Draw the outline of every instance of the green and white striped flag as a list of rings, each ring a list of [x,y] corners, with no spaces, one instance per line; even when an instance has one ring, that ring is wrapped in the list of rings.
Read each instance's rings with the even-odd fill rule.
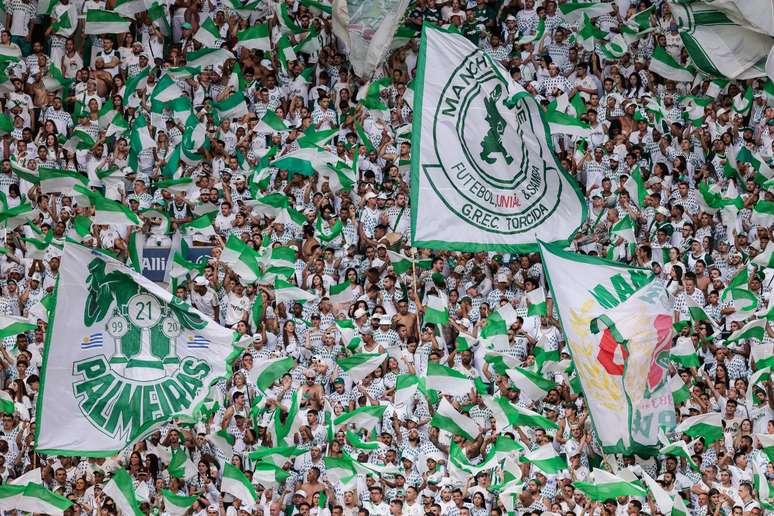
[[[281,446],[283,447],[267,448],[263,447],[249,453],[249,458],[254,461],[260,461],[270,463],[277,467],[282,467],[289,463],[293,463],[293,458],[303,454],[307,451],[305,449],[294,446]]]
[[[526,426],[532,428],[542,428],[545,430],[554,430],[558,429],[558,425],[547,418],[531,410],[523,408],[509,402],[506,398],[502,397],[495,398],[489,395],[481,395],[484,402],[487,407],[493,414],[497,423],[497,429],[500,433],[504,431],[509,427]]]
[[[449,317],[448,307],[439,296],[428,295],[424,313],[424,323],[431,323],[443,325],[448,323]]]
[[[730,335],[726,341],[728,343],[736,342],[740,340],[755,339],[759,341],[763,339],[767,322],[765,319],[756,319],[746,324],[741,328]]]
[[[198,473],[196,466],[183,448],[177,448],[172,454],[167,470],[172,477],[178,478],[184,480],[190,479]]]
[[[430,362],[427,365],[426,379],[425,377],[426,388],[438,391],[445,394],[462,397],[469,395],[474,388],[474,384],[472,380],[462,373],[458,371],[438,363]]]
[[[191,67],[205,67],[220,64],[230,59],[236,59],[232,52],[221,48],[213,49],[207,48],[203,48],[197,51],[189,52],[186,55],[186,66]]]
[[[684,434],[694,438],[704,437],[705,445],[709,446],[716,441],[723,439],[722,415],[718,412],[711,412],[706,414],[685,418],[681,423],[676,426],[675,432]]]
[[[196,33],[194,34],[193,39],[201,43],[204,47],[211,48],[217,48],[217,44],[220,39],[220,31],[211,18],[207,17],[200,25]]]
[[[523,45],[532,42],[540,41],[543,37],[545,33],[545,19],[540,17],[535,33],[531,34],[525,34],[520,37],[518,41],[518,45]]]
[[[9,315],[4,315],[0,314],[0,339],[11,336],[13,336],[35,330],[37,328],[37,324],[27,318]]]
[[[261,360],[256,363],[251,370],[248,371],[250,377],[249,380],[255,383],[258,388],[263,392],[273,385],[275,381],[282,377],[282,376],[295,366],[295,361],[290,357]]]
[[[562,16],[568,23],[573,24],[581,21],[584,15],[592,18],[604,15],[610,13],[614,7],[611,3],[603,2],[567,2],[558,6]]]
[[[681,65],[662,47],[657,45],[654,50],[650,61],[649,70],[667,79],[682,82],[692,82],[694,79],[694,74],[685,67]]]
[[[189,509],[198,498],[197,496],[183,496],[175,494],[162,488],[161,493],[163,498],[164,508],[164,512],[170,516],[182,516],[187,513]]]
[[[271,134],[278,132],[288,131],[289,129],[283,120],[272,110],[267,110],[266,113],[256,126],[255,131],[262,133]]]
[[[352,286],[351,282],[347,281],[337,285],[331,285],[329,289],[329,298],[332,304],[341,304],[351,302],[353,301]]]
[[[266,52],[271,51],[271,46],[270,29],[268,23],[251,25],[246,29],[237,33],[237,44],[245,48],[256,50],[262,50]]]
[[[753,93],[752,86],[748,86],[745,92],[737,94],[734,98],[732,107],[735,112],[742,114],[747,114],[751,108],[753,103]]]
[[[94,191],[93,201],[95,209],[93,220],[94,224],[107,225],[132,225],[141,226],[142,223],[137,215],[130,210],[130,208],[116,201],[107,198]]]
[[[381,422],[382,417],[388,405],[368,405],[349,412],[343,413],[333,421],[333,425],[337,428],[343,425],[352,425],[359,428],[371,429]]]
[[[233,454],[233,447],[236,443],[236,437],[222,429],[214,433],[210,433],[207,438],[214,447],[222,453],[224,457],[231,457]]]
[[[131,18],[136,14],[146,11],[147,7],[145,0],[116,0],[113,10],[120,15]]]
[[[753,258],[752,261],[755,264],[765,268],[770,268],[774,267],[774,243],[769,242],[764,250]],[[772,217],[774,220],[774,203],[761,200],[756,205],[756,209],[760,203],[766,203],[772,208]],[[764,226],[768,227],[768,223]],[[755,214],[755,208],[753,212]]]
[[[647,493],[644,488],[606,471],[594,467],[590,475],[590,482],[574,482],[573,485],[588,496],[592,500],[599,501],[603,501],[610,498],[627,497],[625,496],[645,497]]]
[[[213,108],[218,112],[218,116],[222,119],[227,119],[240,118],[249,112],[244,95],[240,92],[236,92],[221,102],[212,102]]]
[[[177,84],[175,79],[170,74],[164,74],[158,81],[152,92],[151,97],[153,100],[164,103],[172,101],[183,96],[182,90],[180,88]]]
[[[316,299],[316,294],[311,293],[280,279],[276,279],[274,287],[275,287],[275,299],[277,303],[297,301],[302,303]]]
[[[86,20],[84,33],[90,35],[96,35],[122,33],[129,32],[131,21],[127,19],[115,12],[96,9],[89,9],[86,14]]]
[[[164,36],[169,36],[171,33],[169,22],[170,16],[170,12],[166,5],[162,6],[157,0],[154,0],[148,8],[147,13],[148,17]]]
[[[114,472],[113,476],[103,489],[103,493],[112,499],[119,510],[123,515],[130,516],[144,516],[144,512],[141,510],[140,505],[135,495],[136,490],[132,479],[126,470],[119,468]]]
[[[460,413],[452,406],[446,398],[441,398],[439,405],[430,422],[431,425],[455,435],[463,437],[466,439],[473,440],[480,434],[481,429],[475,421],[467,416]]]
[[[396,407],[404,406],[407,403],[412,399],[418,390],[420,381],[416,375],[408,374],[402,374],[397,377],[395,386],[394,397],[394,403]]]
[[[676,342],[670,351],[670,360],[679,364],[687,368],[700,366],[700,362],[691,338],[682,336],[677,338]]]
[[[557,452],[551,442],[526,453],[521,459],[522,462],[529,462],[544,473],[551,475],[555,474],[567,468],[567,464]]]
[[[258,498],[255,490],[251,483],[240,469],[234,466],[229,462],[225,462],[223,468],[221,490],[237,498],[244,504],[251,506],[255,504]]]
[[[528,399],[537,401],[546,396],[549,390],[557,386],[554,382],[545,378],[538,374],[523,368],[516,367],[506,371],[509,378],[520,391],[522,395]]]
[[[77,184],[87,187],[88,179],[77,172],[68,170],[55,169],[44,167],[39,167],[38,170],[41,192],[46,194],[51,193],[69,192]]]
[[[754,434],[760,444],[761,448],[767,457],[769,461],[774,461],[774,434]]]
[[[36,218],[40,211],[34,206],[25,202],[14,208],[8,209],[0,212],[0,227],[7,229],[14,229]]]
[[[16,406],[14,401],[9,393],[5,391],[0,391],[0,413],[5,414],[9,414],[13,415],[16,411]]]
[[[691,387],[685,383],[680,375],[675,375],[670,378],[670,389],[672,393],[673,400],[675,404],[679,405],[691,397]]]
[[[624,189],[629,193],[630,199],[640,207],[643,207],[643,202],[647,194],[645,185],[642,177],[642,173],[639,164],[637,164],[632,168],[628,178],[624,185]]]
[[[28,483],[24,485],[7,484],[0,486],[0,510],[18,513],[61,515],[74,504],[67,498],[49,490],[39,483]]]
[[[295,34],[299,34],[305,31],[296,23],[288,9],[288,4],[285,2],[280,2],[277,9],[276,15],[283,32],[289,32]]]
[[[296,54],[287,34],[285,34],[278,40],[276,49],[277,57],[284,72],[289,73],[289,63],[297,60]]]
[[[526,292],[527,311],[527,315],[532,316],[538,316],[547,315],[547,310],[545,294],[543,288],[538,286],[533,290]]]
[[[260,462],[256,464],[252,477],[252,482],[261,485],[265,488],[271,488],[285,482],[289,478],[290,474],[282,468],[268,462]]]
[[[387,353],[382,354],[376,353],[358,353],[345,358],[339,359],[336,361],[343,371],[349,375],[353,382],[358,383],[364,378],[370,374],[382,364],[388,357]]]
[[[399,276],[412,268],[412,259],[402,254],[387,250],[387,254],[390,260],[391,265],[394,273]]]
[[[352,460],[345,456],[338,457],[326,456],[323,459],[327,476],[329,481],[336,485],[340,485],[344,489],[351,489],[356,483],[357,472]]]
[[[589,125],[575,117],[561,112],[555,109],[545,113],[545,118],[548,123],[551,134],[565,134],[581,138],[588,138],[591,133],[591,129]]]
[[[700,473],[700,469],[693,459],[692,454],[689,450],[689,445],[693,447],[693,442],[688,445],[682,440],[679,440],[675,442],[668,444],[660,449],[659,453],[663,455],[669,455],[684,458],[689,467],[695,472]]]

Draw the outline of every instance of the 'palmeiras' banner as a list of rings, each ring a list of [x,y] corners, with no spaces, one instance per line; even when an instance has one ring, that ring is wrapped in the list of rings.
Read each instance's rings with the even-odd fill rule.
[[[471,251],[488,250],[505,252],[536,248],[537,239],[553,242],[568,241],[586,216],[586,206],[574,180],[563,170],[552,152],[547,124],[543,120],[538,103],[508,75],[507,71],[461,35],[424,25],[415,83],[411,173],[412,177],[412,244],[418,247]]]
[[[39,400],[37,447],[40,452],[50,454],[112,455],[134,439],[171,418],[194,416],[208,392],[211,384],[227,372],[227,365],[233,358],[234,333],[221,326],[116,260],[75,244],[66,243],[56,290],[56,307],[49,317],[49,329],[44,354],[41,391]]]
[[[669,356],[672,343],[672,306],[663,287],[655,281],[651,271],[564,251],[558,245],[541,245],[540,250],[549,283],[554,296],[575,367],[599,439],[606,453],[635,453],[645,456],[656,454],[659,446],[657,437],[660,426],[670,431],[675,425],[674,405],[669,384]]]

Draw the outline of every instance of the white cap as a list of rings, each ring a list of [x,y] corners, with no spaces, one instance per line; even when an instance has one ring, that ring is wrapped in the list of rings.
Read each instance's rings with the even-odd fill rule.
[[[367,314],[366,310],[362,308],[358,308],[354,313],[353,315],[355,319],[361,318]]]
[[[42,276],[40,273],[36,272],[31,276],[31,280],[42,281]]]
[[[379,325],[392,325],[392,319],[389,315],[384,315],[380,317],[379,321]]]
[[[364,195],[364,198],[367,202],[369,199],[376,198],[377,196],[374,192],[370,191]]]
[[[503,273],[499,273],[501,274],[497,274],[496,279],[497,282],[506,282],[508,281],[508,277],[507,274]]]
[[[656,210],[656,212],[668,217],[670,214],[669,210],[662,206],[659,206]]]
[[[194,280],[194,284],[197,286],[205,286],[208,284],[208,280],[205,277],[201,276],[197,276]]]

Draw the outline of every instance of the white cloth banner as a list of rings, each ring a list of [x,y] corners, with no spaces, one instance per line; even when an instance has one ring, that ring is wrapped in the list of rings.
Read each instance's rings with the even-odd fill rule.
[[[202,404],[211,384],[228,372],[227,365],[234,357],[234,332],[221,326],[116,260],[75,244],[67,243],[64,249],[56,292],[56,306],[49,319],[49,328],[41,374],[41,398],[36,449],[47,454],[111,455],[122,449],[135,438],[173,418],[192,416]]]
[[[415,82],[411,177],[412,211],[412,244],[417,247],[471,251],[485,250],[507,252],[535,249],[537,240],[556,242],[569,240],[586,217],[586,204],[575,182],[561,167],[552,151],[548,129],[538,103],[510,77],[505,69],[461,35],[424,25]]]
[[[578,377],[586,398],[594,425],[605,453],[637,453],[644,456],[656,454],[659,446],[657,438],[659,428],[672,429],[675,424],[674,405],[669,387],[669,352],[672,341],[672,310],[664,288],[655,282],[650,271],[564,251],[558,246],[541,244],[542,259],[559,313]]]

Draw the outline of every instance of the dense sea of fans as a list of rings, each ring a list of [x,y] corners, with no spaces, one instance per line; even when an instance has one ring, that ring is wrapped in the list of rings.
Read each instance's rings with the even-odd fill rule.
[[[61,248],[53,244],[42,250],[31,241],[60,242],[69,237],[128,260],[136,231],[149,249],[181,248],[181,227],[211,212],[211,226],[185,234],[183,248],[208,248],[197,278],[174,281],[174,293],[225,326],[252,336],[252,344],[235,363],[232,376],[215,386],[213,411],[195,425],[172,422],[115,458],[41,456],[34,449],[36,407],[46,323],[39,318],[37,330],[6,337],[0,350],[2,387],[16,403],[15,412],[3,414],[0,432],[0,477],[3,483],[39,467],[46,486],[76,502],[67,514],[115,515],[115,505],[101,490],[118,467],[130,472],[146,514],[165,514],[162,490],[199,497],[190,510],[193,515],[410,516],[498,516],[505,513],[619,516],[660,513],[651,495],[593,501],[572,484],[588,479],[592,468],[649,473],[672,496],[680,496],[693,516],[757,516],[772,509],[753,481],[753,463],[774,481],[774,464],[756,435],[774,433],[771,381],[758,383],[752,400],[746,396],[756,362],[771,356],[774,331],[769,325],[762,340],[723,341],[744,319],[723,289],[740,270],[750,270],[748,288],[764,308],[770,299],[774,269],[752,265],[751,259],[770,243],[770,226],[752,215],[758,200],[774,201],[771,185],[754,181],[756,169],[734,159],[744,147],[767,167],[773,159],[774,109],[765,78],[714,85],[708,78],[679,83],[649,71],[649,59],[657,46],[684,66],[688,58],[667,2],[655,1],[649,31],[617,59],[579,45],[578,26],[566,22],[553,0],[417,0],[411,3],[400,34],[414,34],[395,44],[368,83],[354,75],[325,3],[286,0],[287,14],[301,31],[291,33],[272,1],[240,10],[238,3],[218,0],[178,1],[163,9],[165,28],[145,11],[137,14],[128,33],[83,35],[85,10],[106,7],[103,0],[76,1],[77,26],[69,37],[62,37],[60,19],[72,0],[55,1],[47,12],[36,0],[8,0],[0,33],[0,45],[21,55],[0,60],[1,102],[7,122],[0,143],[0,210],[7,212],[29,202],[37,209],[27,221],[5,224],[0,264],[0,314],[31,316],[58,279]],[[557,375],[558,386],[539,401],[524,399],[508,379],[474,358],[476,338],[494,309],[510,302],[521,316],[508,330],[508,358],[535,370],[534,345],[569,356],[538,255],[447,252],[410,247],[410,127],[419,30],[423,21],[454,28],[505,67],[542,105],[578,96],[590,137],[553,134],[554,151],[589,200],[589,218],[571,245],[578,252],[616,259],[653,270],[673,299],[675,323],[696,352],[698,366],[670,365],[689,393],[675,402],[676,419],[714,411],[722,414],[724,438],[710,443],[665,431],[669,442],[684,438],[698,470],[682,457],[605,455],[599,447],[583,394],[571,388],[572,374]],[[429,423],[438,401],[418,391],[407,404],[394,405],[397,376],[407,373],[423,376],[430,362],[442,363],[482,383],[488,392],[555,421],[559,429],[499,428],[476,392],[447,399],[481,426],[475,441],[448,434]],[[272,485],[255,484],[258,502],[253,506],[219,490],[223,460],[252,475],[251,450],[278,447],[267,427],[275,407],[287,413],[294,393],[301,397],[300,424],[291,440],[302,451],[282,464],[289,478]],[[452,439],[474,465],[482,462],[499,435],[510,435],[528,449],[550,442],[569,467],[549,475],[528,462],[517,464],[524,486],[508,508],[495,487],[507,475],[500,466],[461,481],[447,472]],[[219,258],[230,236],[257,250],[280,243],[297,251],[287,280],[315,295],[313,301],[276,303],[272,286],[246,281]],[[92,208],[77,191],[45,193],[24,174],[42,167],[75,171],[93,188],[142,216],[143,227],[86,224]],[[272,168],[268,159],[302,149],[306,137],[354,167],[353,185],[334,184],[328,177]],[[388,406],[381,421],[358,438],[379,445],[365,447],[342,428],[330,435],[323,413],[336,415],[375,403]],[[203,145],[191,148],[190,122],[170,104],[157,108],[151,92],[170,68],[193,117],[206,128]],[[268,22],[273,50],[284,35],[296,46],[310,35],[317,43],[297,48],[297,60],[287,63],[275,52],[244,48],[237,33]],[[328,479],[325,458],[343,454],[402,473],[361,473],[347,485]],[[230,49],[237,58],[183,73],[186,55],[201,48],[204,23],[218,31],[213,46]],[[297,365],[264,392],[246,381],[254,362],[290,355]],[[353,352],[389,353],[382,366],[355,383],[336,362]],[[699,185],[726,187],[734,180],[742,203],[735,212],[707,209]],[[594,25],[613,32],[652,2],[619,0]],[[283,195],[304,220],[256,212],[254,200],[272,193]],[[430,292],[448,302],[450,322],[442,327],[422,322]],[[525,291],[546,288],[549,316],[527,316]],[[214,108],[238,90],[245,96],[248,111],[231,118]],[[166,466],[179,447],[197,467],[194,475],[171,475]],[[132,149],[132,133],[143,116],[155,145]],[[637,167],[647,190],[640,203],[622,186]],[[711,92],[701,120],[689,119],[684,97],[700,97]],[[634,221],[636,241],[632,246],[610,229],[626,215]],[[209,437],[221,429],[234,436],[233,456],[226,456]],[[749,111],[737,113],[731,100],[750,85],[755,93]],[[353,350],[342,339],[341,320],[351,320],[360,342]],[[173,164],[175,179],[193,177],[188,188],[159,188]],[[352,281],[352,299],[331,301],[330,287]],[[687,298],[702,306],[713,321],[692,323]],[[415,259],[414,266],[396,273],[388,250]],[[286,127],[278,132],[262,122],[272,112]],[[519,40],[544,28],[543,38],[519,45]],[[128,128],[103,117],[120,113]],[[460,332],[474,336],[473,342],[457,339]]]

